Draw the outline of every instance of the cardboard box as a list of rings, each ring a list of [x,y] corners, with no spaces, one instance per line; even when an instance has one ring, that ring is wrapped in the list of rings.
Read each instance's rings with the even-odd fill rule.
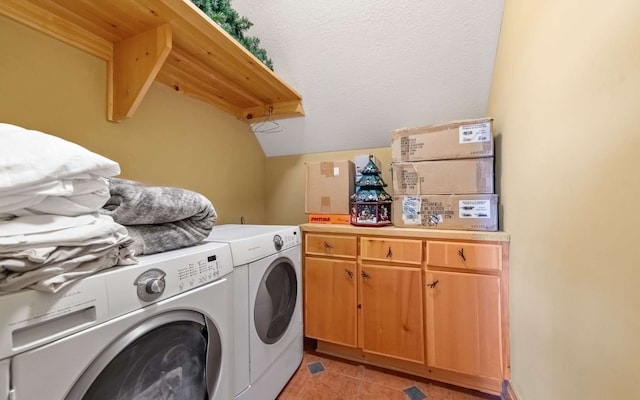
[[[490,157],[494,155],[494,145],[492,131],[492,118],[468,120],[451,122],[446,124],[429,126],[397,129],[392,132],[392,162],[400,162],[483,157]]]
[[[397,163],[392,164],[393,191],[395,195],[444,194],[494,194],[494,160],[492,156],[487,158],[462,159]]]
[[[348,214],[308,214],[308,223],[333,224],[351,224],[351,216]]]
[[[484,231],[498,231],[498,195],[492,194],[477,194],[475,195],[440,195],[394,196],[393,207],[393,222],[396,227],[461,230]]]
[[[342,160],[338,161],[310,162],[306,163],[305,213],[310,214],[350,214],[350,196],[354,191],[354,173],[355,169],[353,161],[348,160]]]

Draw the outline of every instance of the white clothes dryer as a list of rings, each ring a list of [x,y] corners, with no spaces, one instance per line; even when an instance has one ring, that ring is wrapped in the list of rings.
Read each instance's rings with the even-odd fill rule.
[[[232,260],[229,246],[221,243],[202,243],[192,247],[141,257],[138,265],[115,267],[85,278],[55,294],[26,290],[0,297],[0,398],[22,400],[141,400],[162,399],[193,400],[197,399],[226,400],[232,399],[233,367],[233,297]]]
[[[301,363],[303,355],[301,248],[301,235],[298,226],[254,225],[221,225],[214,228],[206,240],[230,243],[234,267],[234,307],[236,316],[235,325],[235,398],[245,400],[274,400]]]

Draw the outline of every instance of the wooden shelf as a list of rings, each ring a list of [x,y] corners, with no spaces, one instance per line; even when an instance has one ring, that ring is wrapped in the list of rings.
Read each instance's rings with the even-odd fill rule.
[[[1,0],[0,14],[15,20],[107,61],[108,69],[108,120],[119,121],[132,116],[153,81],[157,81],[173,88],[177,91],[211,104],[247,122],[257,122],[270,116],[279,119],[304,115],[301,96],[188,0]]]

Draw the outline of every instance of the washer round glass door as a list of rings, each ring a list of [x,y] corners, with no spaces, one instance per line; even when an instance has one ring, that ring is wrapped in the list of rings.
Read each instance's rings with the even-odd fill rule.
[[[285,334],[292,318],[295,308],[298,291],[297,279],[294,267],[290,260],[286,258],[279,258],[270,265],[263,276],[257,290],[254,308],[254,322],[257,335],[265,344],[272,344],[276,342]]]
[[[206,400],[216,387],[222,361],[220,336],[214,325],[205,319],[203,315],[192,311],[173,311],[157,316],[145,321],[118,339],[114,344],[107,348],[83,374],[65,399],[70,400],[179,400],[183,399],[196,400]]]

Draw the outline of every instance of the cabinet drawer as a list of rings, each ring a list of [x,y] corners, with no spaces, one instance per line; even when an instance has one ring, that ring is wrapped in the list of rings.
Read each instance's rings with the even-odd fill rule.
[[[428,241],[426,246],[427,262],[429,266],[445,267],[467,269],[500,271],[502,267],[501,245],[463,242]]]
[[[395,239],[387,238],[361,238],[361,257],[363,261],[379,261],[392,262],[421,265],[422,261],[422,240]]]
[[[357,241],[355,236],[325,235],[327,234],[307,234],[305,237],[305,253],[309,255],[326,255],[336,257],[356,258],[357,252]]]

